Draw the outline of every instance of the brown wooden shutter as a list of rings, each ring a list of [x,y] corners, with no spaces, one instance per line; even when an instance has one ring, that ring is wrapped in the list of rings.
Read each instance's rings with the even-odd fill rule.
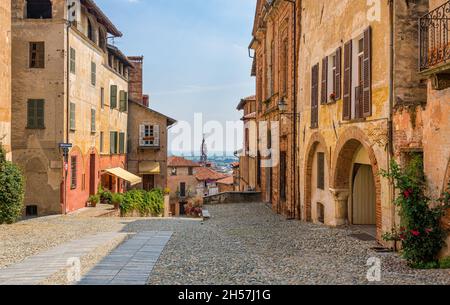
[[[343,120],[351,120],[351,99],[352,93],[351,95],[352,87],[352,42],[351,40],[344,45],[344,77],[343,100]]]
[[[364,32],[364,38],[363,40],[364,44],[363,67],[363,90],[362,94],[363,112],[363,117],[370,117],[372,114],[371,86],[371,29],[369,26]]]
[[[327,104],[328,99],[327,94],[328,90],[328,84],[327,80],[328,76],[328,57],[325,57],[322,61],[322,76],[321,87],[321,104]]]
[[[317,156],[317,188],[323,190],[325,189],[325,154],[321,152],[319,152]]]
[[[312,68],[311,90],[311,128],[317,128],[318,126],[318,100],[319,90],[318,86],[319,78],[319,63]]]
[[[341,73],[342,52],[342,48],[340,46],[336,51],[335,58],[336,56],[336,61],[335,80],[335,92],[336,100],[342,99],[341,98]]]

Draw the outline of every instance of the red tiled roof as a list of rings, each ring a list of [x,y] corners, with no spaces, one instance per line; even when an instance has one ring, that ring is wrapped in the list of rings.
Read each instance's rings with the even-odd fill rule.
[[[233,185],[234,183],[234,177],[232,176],[228,176],[230,177],[227,177],[223,179],[217,181],[218,184]]]
[[[200,181],[213,180],[217,181],[225,178],[229,176],[228,175],[216,172],[210,168],[202,167],[196,169],[195,178]]]
[[[240,163],[238,162],[233,162],[235,163],[231,163],[231,166],[234,168],[236,168],[240,166]]]
[[[248,102],[252,101],[256,101],[256,96],[254,95],[250,96],[249,96],[242,99],[241,100],[238,105],[237,108],[237,110],[242,110],[246,104]]]
[[[168,158],[168,166],[171,167],[199,167],[201,166],[197,163],[186,159],[181,157],[173,156]]]

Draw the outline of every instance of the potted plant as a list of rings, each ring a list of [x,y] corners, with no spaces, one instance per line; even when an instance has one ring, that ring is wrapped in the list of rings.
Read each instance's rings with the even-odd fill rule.
[[[112,204],[112,193],[108,190],[104,190],[106,191],[102,191],[102,193],[100,195],[100,202],[103,204]]]
[[[122,203],[123,203],[124,199],[124,195],[119,193],[114,193],[116,194],[112,194],[112,196],[111,201],[114,206],[115,211],[116,210],[119,210]]]
[[[331,103],[334,102],[336,102],[336,95],[333,91],[333,93],[331,93],[329,99]]]
[[[88,205],[91,207],[95,208],[99,202],[100,200],[100,196],[98,195],[93,195],[89,197],[88,201]]]

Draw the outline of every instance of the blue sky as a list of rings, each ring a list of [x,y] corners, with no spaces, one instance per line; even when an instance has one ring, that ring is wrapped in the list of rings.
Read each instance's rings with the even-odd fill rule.
[[[250,77],[251,62],[247,50],[250,40],[256,0],[97,0],[97,3],[124,34],[122,38],[116,39],[115,44],[128,55],[144,55],[144,91],[150,94],[151,107],[180,121],[193,122],[194,112],[203,112],[204,121],[215,120],[222,122],[229,121],[238,121],[242,114],[236,111],[236,106],[241,97],[254,94],[254,79]],[[224,150],[231,151],[240,147],[229,145]],[[238,146],[242,141],[239,133]],[[200,131],[195,137],[201,137]]]

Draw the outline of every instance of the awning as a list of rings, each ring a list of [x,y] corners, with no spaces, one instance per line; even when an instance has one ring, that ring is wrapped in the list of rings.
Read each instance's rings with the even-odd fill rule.
[[[106,173],[115,176],[128,182],[133,186],[142,182],[142,179],[139,177],[129,172],[122,168],[118,167],[119,168],[114,168],[106,170]]]
[[[139,174],[141,174],[146,175],[144,174],[153,175],[159,175],[161,171],[160,168],[160,164],[159,162],[143,161],[141,162],[139,162]]]

